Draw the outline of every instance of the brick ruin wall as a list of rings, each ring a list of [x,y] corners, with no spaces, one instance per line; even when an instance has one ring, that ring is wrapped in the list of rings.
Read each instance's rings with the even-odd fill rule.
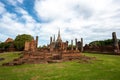
[[[120,44],[118,42],[117,35],[116,37],[116,32],[113,32],[112,35],[112,41],[113,41],[112,45],[99,46],[93,45],[85,45],[84,48],[84,52],[92,52],[103,53],[116,54],[120,54]]]
[[[111,45],[107,46],[97,46],[99,47],[93,46],[84,46],[84,52],[92,52],[105,53],[115,53],[114,49],[115,48]],[[120,48],[120,43],[119,45],[119,50]]]
[[[85,46],[84,48],[84,52],[92,52],[105,53],[114,53],[114,49],[113,46],[97,46],[99,47],[93,46]]]
[[[24,51],[30,51],[35,52],[37,48],[36,45],[37,45],[35,40],[30,41],[28,42],[29,41],[25,42],[25,46]]]

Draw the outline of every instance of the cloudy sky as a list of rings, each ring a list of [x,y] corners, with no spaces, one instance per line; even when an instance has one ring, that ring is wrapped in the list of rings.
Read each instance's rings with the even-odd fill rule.
[[[59,29],[61,30],[61,36],[63,40],[64,41],[68,40],[69,41],[72,39],[78,38],[79,39],[82,37],[84,40],[84,44],[96,40],[100,40],[109,39],[111,38],[111,34],[112,32],[116,32],[117,33],[117,37],[120,38],[120,0],[0,0],[0,41],[4,41],[9,37],[15,39],[15,37],[19,34],[30,34],[35,37],[36,36],[38,35],[39,37],[39,45],[48,44],[49,42],[49,37],[54,35],[55,33],[56,37]]]

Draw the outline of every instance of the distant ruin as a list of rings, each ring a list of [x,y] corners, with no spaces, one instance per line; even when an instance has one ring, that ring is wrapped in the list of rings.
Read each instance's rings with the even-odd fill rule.
[[[3,51],[10,52],[15,51],[14,40],[11,38],[7,38],[3,44],[1,41],[0,45],[1,44],[7,45],[3,47],[5,48],[0,48],[0,53],[5,52]]]
[[[119,48],[118,40],[116,34],[116,32],[113,32],[112,35],[113,43],[113,47],[114,53],[120,53]]]
[[[101,46],[103,45],[98,45],[100,46],[93,44],[95,45],[90,45],[86,44],[84,47],[84,52],[95,52],[100,53],[113,54],[120,54],[119,48],[120,50],[120,44],[118,42],[117,35],[116,37],[116,32],[113,32],[112,35],[112,44]]]

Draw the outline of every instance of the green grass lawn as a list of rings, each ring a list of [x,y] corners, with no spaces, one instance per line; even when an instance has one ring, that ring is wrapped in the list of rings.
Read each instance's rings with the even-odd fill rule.
[[[0,66],[0,80],[120,80],[120,56],[111,55],[95,54],[87,53],[83,53],[87,56],[95,57],[99,60],[93,61],[91,62],[93,63],[78,63],[78,61],[65,62],[61,63],[47,64],[25,64],[17,66]],[[0,54],[0,57],[4,57],[5,59],[4,61],[0,61],[0,65],[5,62],[11,61],[13,59],[19,57],[18,53],[17,52],[15,53],[8,53]]]

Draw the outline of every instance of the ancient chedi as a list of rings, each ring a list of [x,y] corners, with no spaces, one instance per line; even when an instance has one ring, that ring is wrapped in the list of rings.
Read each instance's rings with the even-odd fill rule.
[[[51,36],[50,39],[50,46],[49,44],[50,51],[58,51],[65,50],[63,51],[67,50],[68,45],[68,41],[64,42],[62,42],[61,35],[60,36],[60,31],[59,29],[58,34],[57,40],[55,40],[55,34],[54,37],[53,41]]]
[[[68,51],[68,44],[69,42],[68,41],[64,42],[63,42],[60,34],[60,30],[59,29],[57,39],[55,39],[55,34],[53,38],[51,36],[50,38],[50,42],[49,46],[50,52],[55,51],[61,51],[65,52]],[[83,38],[81,38],[81,41],[77,41],[77,37],[75,40],[75,50],[73,47],[73,40],[71,40],[71,46],[70,51],[75,51],[82,52],[83,50]]]

